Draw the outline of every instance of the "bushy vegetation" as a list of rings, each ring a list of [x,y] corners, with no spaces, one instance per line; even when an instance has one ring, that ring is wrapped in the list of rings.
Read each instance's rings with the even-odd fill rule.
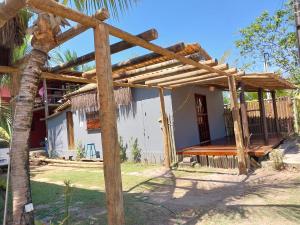
[[[133,157],[133,161],[136,163],[140,163],[141,161],[141,148],[139,147],[138,140],[137,138],[133,139],[132,137],[131,142],[131,150]]]
[[[83,142],[78,142],[76,146],[76,159],[79,160],[85,157],[85,148],[83,144],[81,143]]]
[[[283,155],[282,151],[281,151],[278,149],[274,149],[270,154],[270,159],[273,161],[273,165],[274,169],[279,170],[285,169],[284,168]]]
[[[127,153],[126,153],[128,146],[128,145],[124,143],[123,139],[120,135],[119,140],[120,156],[121,162],[124,162],[128,160]]]

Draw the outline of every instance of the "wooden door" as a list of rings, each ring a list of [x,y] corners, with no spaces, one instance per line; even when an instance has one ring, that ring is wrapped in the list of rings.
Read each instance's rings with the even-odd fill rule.
[[[68,148],[69,150],[73,150],[75,149],[74,138],[74,128],[72,112],[68,111],[67,113],[66,111],[67,127],[68,144]]]
[[[206,143],[210,141],[210,132],[209,127],[208,116],[207,107],[206,96],[197,94],[195,94],[195,101],[196,111],[197,121],[199,132],[200,143]]]

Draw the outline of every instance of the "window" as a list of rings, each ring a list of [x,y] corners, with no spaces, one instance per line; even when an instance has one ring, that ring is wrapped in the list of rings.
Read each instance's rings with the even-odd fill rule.
[[[99,111],[95,111],[97,112],[90,112],[86,113],[87,129],[88,130],[94,130],[99,129],[101,128],[100,123],[99,115]]]

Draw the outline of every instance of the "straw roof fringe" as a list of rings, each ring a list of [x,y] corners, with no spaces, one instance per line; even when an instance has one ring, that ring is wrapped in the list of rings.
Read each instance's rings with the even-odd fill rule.
[[[79,111],[80,113],[89,112],[94,112],[99,110],[100,108],[98,104],[98,97],[96,89],[91,91],[86,92],[76,95],[74,95],[70,97],[71,105],[71,109],[74,113],[74,111]],[[115,103],[118,106],[128,105],[132,103],[132,95],[131,88],[128,87],[124,88],[123,87],[114,90]]]

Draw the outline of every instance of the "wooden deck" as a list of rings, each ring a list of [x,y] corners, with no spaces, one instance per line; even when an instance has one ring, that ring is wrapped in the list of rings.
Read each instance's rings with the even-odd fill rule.
[[[216,156],[235,156],[237,153],[234,137],[225,137],[225,138],[214,140],[207,144],[193,146],[181,149],[176,153],[179,155],[191,155],[195,156],[199,155]],[[276,147],[283,141],[283,137],[279,136],[273,136],[269,138],[269,145],[264,145],[263,137],[252,137],[251,144],[250,148],[246,150],[250,156],[262,157],[269,153],[272,149]]]

